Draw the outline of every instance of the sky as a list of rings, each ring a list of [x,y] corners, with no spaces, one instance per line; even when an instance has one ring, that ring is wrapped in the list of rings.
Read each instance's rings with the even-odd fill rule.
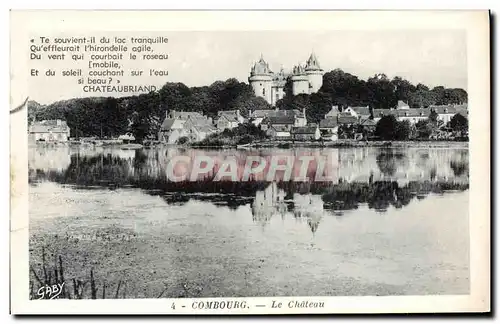
[[[125,76],[120,79],[120,85],[146,85],[151,84],[160,87],[167,82],[181,82],[189,86],[198,86],[209,85],[215,81],[234,77],[243,82],[248,82],[248,77],[251,66],[263,55],[273,71],[277,71],[282,67],[289,72],[298,63],[304,64],[313,50],[325,72],[339,68],[364,80],[378,73],[385,73],[389,77],[400,76],[415,84],[422,83],[432,87],[440,85],[467,89],[467,48],[465,31],[456,30],[405,30],[349,31],[343,30],[322,32],[300,31],[198,32],[177,32],[147,33],[152,37],[161,35],[169,38],[168,44],[155,47],[155,53],[169,54],[169,59],[161,61],[123,61],[125,73],[142,68],[147,75],[149,69],[168,70],[168,77],[137,77]],[[75,79],[56,75],[52,77],[39,76],[30,78],[29,85],[30,98],[44,104],[64,99],[93,96],[120,96],[120,94],[85,93]],[[41,69],[50,66],[57,70],[82,67],[86,73],[87,59],[79,63],[67,58],[64,62],[30,61],[33,66]],[[105,36],[141,36],[141,34],[116,32]]]

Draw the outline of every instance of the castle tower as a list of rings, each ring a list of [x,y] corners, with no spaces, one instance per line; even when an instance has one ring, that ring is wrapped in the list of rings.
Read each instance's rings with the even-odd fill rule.
[[[305,94],[309,94],[309,80],[307,74],[306,76],[305,68],[299,64],[293,68],[292,77],[291,76],[293,96],[298,95],[303,93]]]
[[[271,104],[274,106],[278,100],[282,99],[285,95],[284,91],[284,87],[286,82],[286,76],[284,71],[282,67],[278,73],[274,76],[272,84]]]
[[[270,69],[268,63],[264,61],[262,54],[259,61],[255,63],[251,69],[250,76],[248,80],[253,89],[255,95],[264,98],[268,103],[272,104],[272,93],[273,73]]]
[[[305,73],[308,79],[309,83],[309,93],[313,93],[317,92],[321,88],[323,80],[323,76],[324,72],[321,68],[314,52],[312,52],[309,58],[306,63],[305,69]]]

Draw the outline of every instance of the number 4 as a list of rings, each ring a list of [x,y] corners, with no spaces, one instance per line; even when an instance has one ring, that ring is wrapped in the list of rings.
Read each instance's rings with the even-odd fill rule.
[[[175,309],[175,303],[172,303],[171,309],[172,308],[174,311]]]

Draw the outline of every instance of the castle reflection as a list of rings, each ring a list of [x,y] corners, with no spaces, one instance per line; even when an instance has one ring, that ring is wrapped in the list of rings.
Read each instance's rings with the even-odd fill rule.
[[[415,199],[423,199],[430,193],[444,193],[449,190],[467,190],[469,185],[468,149],[408,149],[365,148],[327,149],[303,149],[247,151],[233,150],[218,151],[169,149],[128,151],[124,150],[101,148],[96,149],[50,148],[36,147],[29,150],[29,182],[34,185],[41,181],[49,181],[84,189],[108,187],[111,191],[123,187],[139,188],[152,195],[159,195],[169,204],[184,204],[192,199],[209,202],[215,205],[235,209],[242,206],[249,206],[255,222],[265,226],[275,217],[290,217],[307,224],[313,233],[317,230],[322,218],[328,215],[342,216],[346,211],[357,209],[362,204],[372,209],[383,212],[391,208],[402,208]],[[225,160],[233,159],[237,166],[238,177],[241,177],[248,155],[258,155],[267,161],[279,154],[297,158],[308,156],[314,159],[322,156],[326,162],[321,174],[328,176],[327,180],[315,181],[318,166],[311,163],[306,171],[307,181],[278,181],[267,181],[264,176],[267,170],[253,176],[248,182],[233,181],[229,178],[218,181],[211,181]],[[200,155],[211,156],[215,161],[213,169],[195,181],[172,182],[167,176],[167,166],[170,160],[178,155],[188,156],[193,159]],[[300,169],[293,169],[294,174],[300,173]]]

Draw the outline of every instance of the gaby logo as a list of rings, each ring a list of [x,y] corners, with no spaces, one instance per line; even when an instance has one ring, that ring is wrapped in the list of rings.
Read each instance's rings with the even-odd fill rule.
[[[37,295],[39,296],[38,300],[45,299],[54,299],[60,295],[62,293],[63,289],[65,283],[64,282],[61,284],[49,285],[40,287],[37,291]]]
[[[199,181],[203,180],[243,182],[248,181],[282,181],[286,182],[291,181],[301,182],[318,181],[333,181],[333,170],[336,163],[331,157],[324,155],[308,153],[310,154],[298,154],[290,155],[278,154],[270,156],[250,155],[245,156],[197,155],[192,156],[180,155],[172,157],[168,162],[166,168],[166,175],[169,180],[174,182],[189,181]]]

